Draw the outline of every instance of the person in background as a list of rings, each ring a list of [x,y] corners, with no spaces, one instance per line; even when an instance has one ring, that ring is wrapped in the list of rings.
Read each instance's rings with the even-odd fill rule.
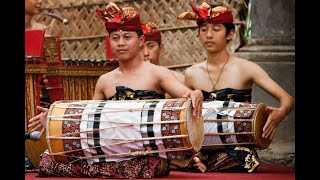
[[[44,29],[45,31],[45,36],[47,37],[51,36],[50,32],[49,31],[49,26],[47,26],[34,20],[34,16],[40,13],[41,13],[42,0],[25,0],[25,30],[29,30]]]
[[[141,56],[142,56],[144,60],[156,65],[159,65],[160,60],[160,56],[164,51],[164,45],[161,40],[161,33],[159,29],[155,24],[154,22],[149,22],[143,25],[142,26],[142,30],[145,37],[145,41],[141,52]],[[170,70],[179,81],[180,82],[184,84],[184,76],[183,74],[176,71]]]

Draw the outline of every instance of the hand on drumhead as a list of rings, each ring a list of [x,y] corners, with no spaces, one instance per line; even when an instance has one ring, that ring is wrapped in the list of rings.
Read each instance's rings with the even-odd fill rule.
[[[269,114],[267,121],[263,128],[263,132],[262,137],[264,138],[268,138],[272,139],[276,131],[276,129],[281,122],[285,117],[286,115],[285,111],[279,108],[271,107],[268,106],[267,109],[267,111]]]
[[[192,113],[195,118],[200,119],[202,115],[202,109],[203,99],[203,95],[201,91],[199,90],[193,90],[195,91],[190,91],[186,93],[183,97],[186,98],[191,98],[193,107],[193,113]]]
[[[30,125],[29,123],[28,128],[31,130],[29,131],[34,131],[40,128],[42,128],[41,133],[46,127],[46,122],[48,111],[48,109],[46,108],[42,108],[44,107],[37,106],[37,110],[41,111],[40,114],[39,114],[31,119],[29,121]]]

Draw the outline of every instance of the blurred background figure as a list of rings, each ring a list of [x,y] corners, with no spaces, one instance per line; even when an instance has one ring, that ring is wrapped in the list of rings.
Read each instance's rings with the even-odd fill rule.
[[[50,26],[47,26],[41,23],[37,22],[34,20],[34,16],[40,13],[41,13],[42,0],[25,0],[25,30],[30,30],[41,29],[48,30],[48,27]],[[49,32],[45,32],[45,36],[49,36],[51,35],[47,33]]]
[[[144,25],[142,25],[142,30],[145,37],[145,41],[142,49],[140,53],[141,56],[144,60],[156,65],[159,65],[160,60],[160,56],[164,51],[164,44],[162,44],[161,39],[161,33],[158,27],[152,22],[149,22]],[[184,83],[185,78],[183,74],[176,71],[171,70],[172,74],[178,79],[179,83],[180,81],[183,85]],[[172,98],[167,94],[166,94],[166,98]]]

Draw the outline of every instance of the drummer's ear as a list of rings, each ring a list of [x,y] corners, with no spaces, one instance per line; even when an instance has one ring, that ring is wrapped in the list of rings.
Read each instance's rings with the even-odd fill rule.
[[[139,47],[142,48],[145,41],[145,36],[143,35],[142,34],[139,38]]]

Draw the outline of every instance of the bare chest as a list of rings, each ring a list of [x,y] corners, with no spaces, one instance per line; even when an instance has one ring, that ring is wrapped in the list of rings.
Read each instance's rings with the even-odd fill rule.
[[[205,71],[202,72],[197,74],[193,80],[193,85],[195,89],[199,89],[209,91],[226,88],[243,89],[251,88],[252,85],[250,79],[244,74],[246,73],[241,73],[238,71],[226,71],[221,74],[219,78],[219,73],[209,73]]]

